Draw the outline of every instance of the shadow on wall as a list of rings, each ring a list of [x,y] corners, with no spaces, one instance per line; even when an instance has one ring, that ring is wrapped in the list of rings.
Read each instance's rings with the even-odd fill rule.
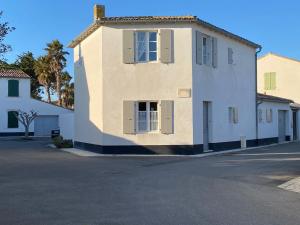
[[[78,123],[75,118],[75,138],[74,146],[80,149],[84,149],[95,152],[105,154],[182,154],[189,155],[203,153],[202,146],[197,146],[183,145],[179,146],[169,145],[150,145],[142,146],[124,138],[105,133],[99,128],[95,124],[90,118],[90,111],[91,107],[90,96],[90,91],[87,79],[88,74],[86,72],[84,58],[81,53],[81,47],[79,44],[79,60],[75,62],[75,67],[79,72],[80,76],[77,75],[75,84],[80,83],[80,88],[75,88],[75,95],[80,95],[79,97],[75,97],[75,117],[78,113],[86,116],[82,121]],[[122,143],[122,145],[109,145],[111,146],[104,145],[100,145],[90,144],[93,143],[92,136],[94,139],[100,140],[99,143],[103,143],[103,139],[112,139],[116,141],[116,143]],[[81,95],[77,91],[76,90],[87,90],[85,95]],[[117,126],[120,126],[120,129],[123,129],[122,124],[118,124]],[[80,104],[76,100],[80,98]],[[78,124],[82,124],[79,128]],[[82,133],[82,139],[80,136]]]

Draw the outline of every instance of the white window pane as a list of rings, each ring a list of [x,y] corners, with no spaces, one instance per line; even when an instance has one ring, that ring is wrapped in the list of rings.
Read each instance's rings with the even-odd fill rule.
[[[158,112],[156,111],[151,111],[150,114],[150,130],[152,131],[156,131],[158,128]]]
[[[149,55],[149,61],[156,61],[157,59],[157,53],[155,52],[150,52]]]
[[[157,51],[157,42],[149,42],[149,51]]]
[[[146,33],[144,32],[137,32],[137,40],[140,42],[145,42],[146,40]]]
[[[149,41],[154,42],[152,41],[156,42],[157,40],[157,33],[155,32],[149,32]]]
[[[138,112],[138,130],[141,131],[147,131],[147,112],[145,111],[141,111],[143,112]]]
[[[150,111],[157,111],[157,102],[150,102]]]
[[[138,49],[137,53],[138,53],[137,57],[138,61],[146,61],[146,43],[144,42],[138,42]]]

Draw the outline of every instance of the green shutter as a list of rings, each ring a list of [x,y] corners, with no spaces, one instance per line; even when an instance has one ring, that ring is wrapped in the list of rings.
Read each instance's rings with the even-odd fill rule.
[[[277,73],[273,72],[271,73],[270,74],[270,90],[275,90],[276,88],[276,74]]]
[[[17,80],[8,80],[8,96],[11,97],[19,97],[19,81]]]
[[[266,90],[270,90],[270,73],[265,73],[264,76],[264,89]]]
[[[14,115],[18,113],[19,112],[14,111],[9,111],[8,114],[8,128],[16,128],[20,127],[18,125],[18,120],[16,116]]]

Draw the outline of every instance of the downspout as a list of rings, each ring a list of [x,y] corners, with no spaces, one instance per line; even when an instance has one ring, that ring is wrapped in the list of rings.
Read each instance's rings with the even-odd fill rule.
[[[258,96],[257,92],[258,94],[257,79],[257,72],[258,74],[257,65],[257,58],[259,57],[257,57],[260,52],[261,52],[262,48],[261,45],[256,52],[255,55],[255,104],[256,108],[255,112],[256,124],[256,143],[258,146],[258,141],[259,137],[258,132],[259,132],[258,127],[258,107],[260,103],[257,101]]]

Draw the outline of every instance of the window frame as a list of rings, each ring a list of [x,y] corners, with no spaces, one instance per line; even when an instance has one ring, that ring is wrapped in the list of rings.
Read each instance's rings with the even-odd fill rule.
[[[18,129],[19,127],[19,120],[16,118],[15,118],[17,122],[17,125],[14,127],[10,127],[9,119],[10,117],[9,118],[9,113],[15,113],[13,112],[18,113],[18,110],[8,110],[7,113],[7,129]]]
[[[149,133],[158,133],[160,129],[159,126],[159,102],[157,101],[146,101],[140,100],[142,101],[137,101],[136,108],[136,131],[138,134]],[[139,127],[139,112],[146,112],[146,129],[144,130],[140,130]],[[152,130],[151,128],[151,124],[150,113],[152,112],[156,112],[157,116],[156,124],[157,128],[156,130]],[[139,103],[146,103],[146,111],[139,111]],[[150,103],[155,103],[157,104],[156,111],[151,111],[150,108]]]
[[[157,30],[149,31],[151,30],[136,30],[134,33],[134,45],[135,49],[134,54],[134,59],[135,63],[149,63],[158,62],[158,35],[159,35]],[[145,33],[146,50],[145,51],[146,56],[145,60],[139,60],[138,57],[139,48],[138,33]],[[156,51],[150,51],[150,43],[156,43]],[[156,35],[156,41],[150,41],[150,33],[155,33]],[[150,60],[150,53],[156,53],[156,59],[154,60]]]
[[[20,97],[20,81],[16,79],[8,79],[7,82],[7,96],[12,98],[16,98]],[[13,95],[11,94],[11,90],[9,89],[11,89],[10,85],[14,85],[10,83],[12,82],[16,82],[17,84],[17,95]]]
[[[266,108],[266,122],[269,123],[273,123],[273,109],[272,108],[268,108],[267,110]]]
[[[239,122],[239,117],[238,108],[236,107],[231,107],[233,106],[229,107],[228,106],[229,119],[229,123],[232,124],[238,124]]]
[[[202,38],[202,57],[203,65],[212,66],[212,57],[213,53],[212,38],[210,36],[204,35]],[[204,46],[204,39],[206,43]]]

